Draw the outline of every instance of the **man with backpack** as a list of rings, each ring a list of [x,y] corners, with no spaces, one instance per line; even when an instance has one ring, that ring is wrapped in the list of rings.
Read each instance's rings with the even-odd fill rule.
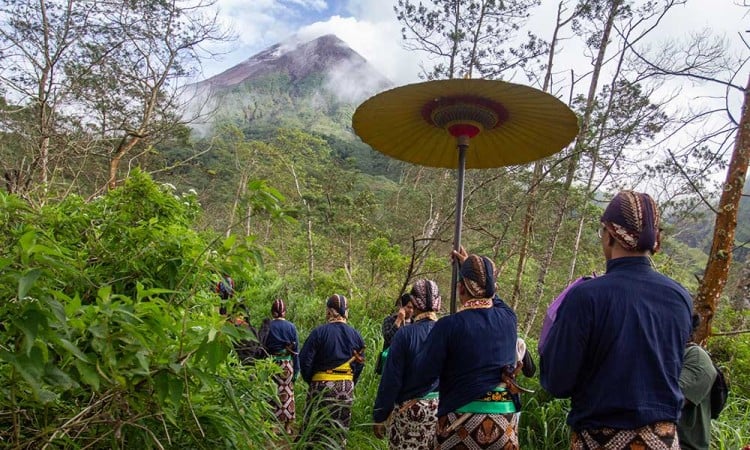
[[[712,362],[710,355],[699,345],[691,341],[685,349],[683,366],[679,379],[679,385],[685,397],[684,404],[678,425],[678,431],[680,443],[682,450],[708,450],[710,446],[711,424],[712,413],[711,402],[711,392],[718,373]],[[700,325],[700,316],[693,314],[693,332]]]

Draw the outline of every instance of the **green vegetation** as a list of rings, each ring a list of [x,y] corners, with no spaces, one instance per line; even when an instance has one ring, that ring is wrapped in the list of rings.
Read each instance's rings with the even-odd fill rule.
[[[0,439],[12,447],[101,448],[294,448],[304,445],[277,435],[268,404],[275,391],[269,380],[276,367],[264,360],[248,368],[239,365],[231,349],[233,340],[248,337],[217,314],[218,297],[211,290],[221,271],[231,272],[237,281],[238,295],[234,307],[245,306],[256,326],[268,314],[272,299],[280,295],[287,300],[290,319],[298,326],[302,339],[324,319],[323,299],[332,292],[345,292],[353,299],[351,324],[361,331],[371,355],[381,346],[380,319],[391,310],[391,296],[371,290],[350,292],[352,286],[345,271],[316,272],[313,289],[300,269],[283,276],[262,263],[265,250],[255,238],[222,237],[210,231],[197,232],[195,226],[203,212],[194,194],[178,194],[171,186],[155,183],[146,175],[136,171],[124,186],[88,203],[73,195],[35,210],[20,198],[0,192],[0,294],[7,300],[1,304],[0,379],[3,391],[0,401]],[[729,405],[713,429],[717,448],[735,449],[750,440],[746,425],[749,406],[750,341],[746,336],[712,340],[713,355],[728,367],[733,387]],[[523,382],[537,393],[525,396],[521,427],[522,448],[560,448],[566,444],[569,432],[564,423],[567,402],[550,398],[532,378]],[[357,387],[349,448],[387,448],[386,442],[375,440],[370,431],[370,417],[379,379],[369,363]],[[409,263],[399,247],[377,238],[367,248],[370,269],[365,272],[370,286],[392,286]],[[298,423],[305,403],[305,384],[296,384]],[[326,417],[314,417],[312,423],[325,428]],[[722,324],[743,319],[736,316],[721,318]],[[436,268],[443,263],[436,261],[427,265]]]

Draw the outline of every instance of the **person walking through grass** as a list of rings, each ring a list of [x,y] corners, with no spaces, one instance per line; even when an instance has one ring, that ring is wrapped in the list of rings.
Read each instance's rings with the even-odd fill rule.
[[[437,284],[431,280],[421,279],[414,282],[410,294],[410,301],[414,309],[414,323],[398,330],[392,340],[389,353],[379,385],[373,413],[373,430],[376,437],[381,438],[387,435],[390,450],[431,450],[437,422],[436,416],[438,404],[437,377],[427,386],[417,383],[415,364],[416,358],[424,346],[429,334],[437,320],[437,314],[441,306],[441,299]]]
[[[326,300],[326,324],[316,327],[307,338],[300,352],[300,372],[304,381],[309,385],[305,411],[303,438],[313,444],[324,438],[331,440],[338,446],[345,447],[351,419],[354,390],[364,367],[365,345],[361,334],[347,323],[348,315],[348,300],[343,295],[334,294]],[[319,429],[311,430],[310,427],[318,426],[322,424],[328,429],[326,433]]]

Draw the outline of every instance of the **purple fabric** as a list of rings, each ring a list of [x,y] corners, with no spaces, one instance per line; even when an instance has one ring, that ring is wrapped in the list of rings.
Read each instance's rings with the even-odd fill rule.
[[[576,279],[563,290],[552,302],[548,307],[544,318],[540,336],[538,343],[538,352],[541,354],[548,335],[556,318],[557,312],[568,292],[574,287],[585,281],[597,276],[595,274],[592,276],[583,276]]]

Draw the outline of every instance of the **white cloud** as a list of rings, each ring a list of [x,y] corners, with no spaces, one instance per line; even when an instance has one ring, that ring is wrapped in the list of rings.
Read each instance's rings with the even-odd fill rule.
[[[307,26],[300,29],[297,34],[302,40],[309,40],[325,34],[335,34],[366,59],[381,73],[398,85],[418,81],[418,67],[413,53],[408,52],[401,47],[401,41],[398,26],[395,22],[370,22],[356,19],[351,17],[345,18],[335,16],[324,22],[318,22]]]
[[[209,77],[233,66],[274,44],[298,39],[307,40],[326,34],[335,34],[365,58],[385,76],[398,85],[418,81],[418,64],[414,54],[408,52],[401,47],[400,27],[392,10],[392,4],[379,0],[349,0],[343,8],[351,17],[334,16],[326,20],[299,27],[297,24],[305,20],[305,11],[324,11],[328,4],[323,0],[290,0],[286,1],[272,0],[218,0],[221,22],[233,29],[239,39],[232,46],[232,51],[217,63],[206,63],[204,76]]]

